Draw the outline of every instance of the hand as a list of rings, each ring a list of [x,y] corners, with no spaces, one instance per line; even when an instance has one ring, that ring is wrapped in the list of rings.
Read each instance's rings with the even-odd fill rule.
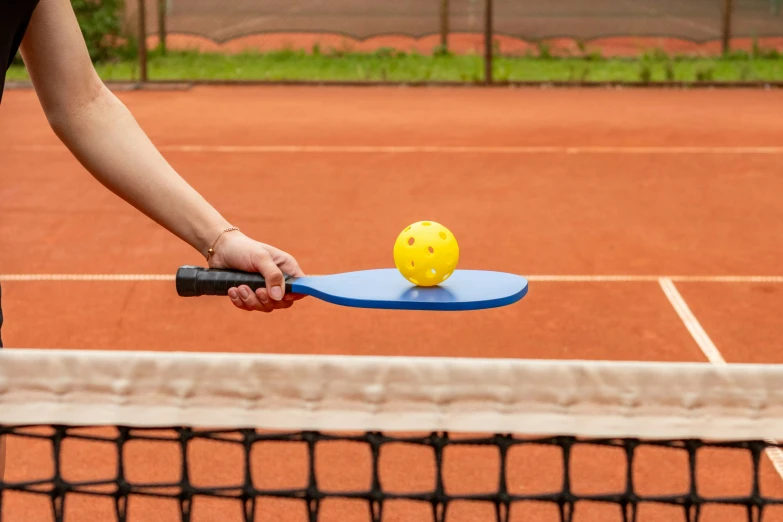
[[[294,302],[305,296],[298,294],[285,294],[285,289],[283,272],[293,276],[303,276],[304,274],[296,261],[291,255],[276,248],[253,240],[238,231],[231,231],[222,235],[215,246],[215,251],[209,261],[209,268],[226,268],[259,273],[266,279],[266,288],[260,288],[254,292],[246,285],[229,289],[228,294],[231,301],[237,308],[249,311],[271,312],[277,309],[290,308]]]

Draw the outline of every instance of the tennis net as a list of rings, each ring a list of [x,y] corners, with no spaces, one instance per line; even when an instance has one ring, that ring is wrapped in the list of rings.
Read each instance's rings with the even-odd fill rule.
[[[0,483],[1,521],[384,521],[566,521],[775,520],[783,518],[783,482],[777,440],[783,435],[783,368],[773,365],[714,365],[710,364],[380,357],[258,355],[36,350],[6,350],[0,353],[0,431],[8,445],[5,479]]]

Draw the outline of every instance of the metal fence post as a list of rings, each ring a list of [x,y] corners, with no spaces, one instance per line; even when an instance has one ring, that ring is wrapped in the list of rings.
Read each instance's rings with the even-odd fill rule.
[[[493,84],[493,4],[493,0],[485,0],[485,21],[484,36],[485,54],[484,58],[485,66],[485,84],[489,85]]]
[[[167,0],[158,0],[158,23],[159,45],[160,52],[165,55],[167,50],[166,43],[167,34],[166,33],[166,28]]]
[[[449,0],[441,0],[440,5],[440,40],[441,50],[445,52],[448,48],[449,20]]]
[[[724,0],[723,5],[722,35],[722,51],[724,55],[729,54],[731,43],[731,24],[733,16],[733,0]]]
[[[147,66],[148,66],[146,42],[146,0],[138,0],[138,57],[140,72],[140,81],[143,83],[148,81],[148,75]]]

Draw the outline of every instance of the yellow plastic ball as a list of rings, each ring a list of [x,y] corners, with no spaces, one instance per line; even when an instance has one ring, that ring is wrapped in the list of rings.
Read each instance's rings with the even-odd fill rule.
[[[447,228],[438,223],[430,221],[422,221],[410,225],[401,232],[394,245],[394,259],[396,267],[405,278],[412,283],[419,286],[435,286],[446,280],[454,271],[459,260],[459,247],[455,237]]]

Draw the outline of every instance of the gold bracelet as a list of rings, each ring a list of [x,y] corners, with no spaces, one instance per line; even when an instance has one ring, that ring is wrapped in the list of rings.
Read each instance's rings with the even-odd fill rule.
[[[222,236],[224,234],[231,231],[239,231],[239,228],[233,226],[222,230],[209,249],[207,253],[206,260],[209,261],[211,257],[214,253],[214,249],[217,243]]]

